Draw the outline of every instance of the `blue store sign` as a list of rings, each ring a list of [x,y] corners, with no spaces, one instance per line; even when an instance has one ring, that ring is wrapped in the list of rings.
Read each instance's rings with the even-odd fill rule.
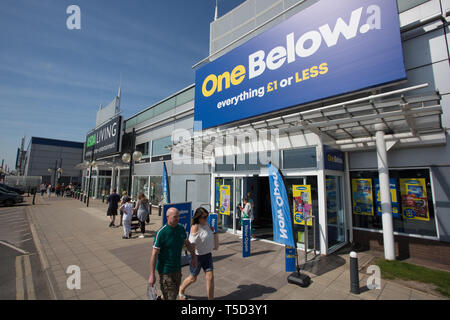
[[[324,165],[325,169],[332,170],[340,171],[344,171],[344,153],[341,151],[330,147],[326,145],[324,145]]]
[[[406,75],[403,60],[397,4],[396,0],[321,0],[269,30],[255,37],[244,44],[196,71],[195,108],[194,117],[195,121],[201,121],[204,129],[286,108],[385,84],[405,79]]]
[[[290,247],[291,246],[286,246],[285,249],[285,271],[288,272],[293,272],[297,271],[296,264],[296,248]]]
[[[208,216],[208,224],[209,226],[214,228],[214,232],[217,232],[218,228],[218,214],[216,213],[210,213]]]
[[[251,242],[250,235],[251,237],[250,226],[250,219],[242,219],[242,257],[249,257],[251,252]]]
[[[164,204],[163,207],[163,224],[164,226],[167,222],[167,218],[166,214],[168,209],[173,207],[179,210],[180,216],[179,224],[183,225],[186,231],[186,236],[189,237],[191,225],[191,220],[192,214],[191,210],[192,204],[191,202],[184,202],[186,203]]]

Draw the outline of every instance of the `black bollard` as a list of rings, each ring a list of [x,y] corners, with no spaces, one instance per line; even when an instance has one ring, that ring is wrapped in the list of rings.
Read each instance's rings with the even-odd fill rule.
[[[158,207],[158,216],[161,216],[162,208],[162,207],[160,204]]]
[[[358,266],[358,262],[357,253],[353,251],[350,254],[350,292],[354,294],[360,294],[359,279]]]
[[[33,205],[35,204],[35,200],[36,192],[33,192],[32,206]]]

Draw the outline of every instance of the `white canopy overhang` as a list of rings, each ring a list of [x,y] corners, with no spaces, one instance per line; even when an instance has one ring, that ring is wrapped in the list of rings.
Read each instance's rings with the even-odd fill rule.
[[[306,134],[311,132],[321,136],[326,143],[344,151],[357,151],[376,148],[375,139],[376,129],[380,124],[384,125],[388,149],[394,145],[398,147],[405,147],[446,144],[445,131],[442,126],[441,120],[442,108],[440,104],[441,97],[439,92],[434,92],[412,96],[405,96],[404,93],[425,88],[429,84],[423,84],[416,86],[401,89],[313,109],[288,114],[253,122],[237,125],[231,125],[201,131],[188,140],[174,143],[173,149],[197,146],[193,148],[194,156],[211,159],[213,150],[206,147],[212,139],[236,137],[247,129],[262,130],[278,129],[280,136],[296,133]]]

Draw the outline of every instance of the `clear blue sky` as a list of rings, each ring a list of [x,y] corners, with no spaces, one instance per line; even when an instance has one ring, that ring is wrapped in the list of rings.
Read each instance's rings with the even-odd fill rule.
[[[95,116],[100,104],[105,105],[116,95],[122,73],[122,95],[121,108],[126,118],[148,106],[193,83],[195,78],[191,66],[209,54],[209,25],[214,16],[215,0],[209,0],[57,0],[2,0],[0,9],[0,161],[4,158],[9,167],[14,168],[17,148],[23,136],[27,137],[26,147],[31,136],[70,140],[83,142],[87,132],[95,126]],[[81,30],[67,30],[66,25],[66,8],[73,3],[81,8]],[[219,0],[219,16],[224,14],[245,0]]]

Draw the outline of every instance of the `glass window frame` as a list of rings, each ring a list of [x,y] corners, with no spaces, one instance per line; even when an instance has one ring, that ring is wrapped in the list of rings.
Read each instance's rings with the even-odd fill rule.
[[[397,198],[398,198],[401,221],[403,221],[402,210],[402,204],[400,179],[411,178],[401,175],[407,175],[405,172],[417,170],[420,174],[420,171],[428,171],[428,175],[425,175],[426,183],[429,188],[427,188],[427,193],[430,222],[433,224],[434,235],[414,232],[405,230],[408,226],[402,225],[401,227],[404,231],[397,229],[399,228],[397,219],[393,219],[394,234],[410,237],[432,239],[439,239],[439,229],[437,225],[436,204],[435,205],[433,178],[431,168],[427,167],[413,167],[411,168],[389,168],[389,177],[394,178],[395,177],[397,185]],[[375,169],[363,169],[355,170],[349,170],[350,192],[350,210],[352,219],[352,223],[351,227],[356,230],[375,232],[382,232],[382,216],[377,216],[375,186],[374,181],[372,181],[372,193],[374,210],[374,214],[373,218],[380,227],[373,226],[361,227],[355,223],[355,216],[360,217],[359,215],[353,214],[353,201],[352,180],[355,176],[351,175],[356,172],[369,173],[378,179],[378,171]],[[415,224],[419,224],[425,222],[420,220],[418,221],[409,221]],[[362,217],[371,217],[369,216],[361,216]]]
[[[160,153],[156,154],[154,153],[155,149],[155,141],[156,143],[165,139],[170,139],[170,144],[168,145],[172,145],[172,135],[168,136],[157,139],[152,140],[151,147],[151,157],[158,157],[167,155],[171,154],[171,150],[170,150],[165,147],[163,148],[167,150],[167,152],[165,153]],[[159,147],[158,144],[157,147]]]

